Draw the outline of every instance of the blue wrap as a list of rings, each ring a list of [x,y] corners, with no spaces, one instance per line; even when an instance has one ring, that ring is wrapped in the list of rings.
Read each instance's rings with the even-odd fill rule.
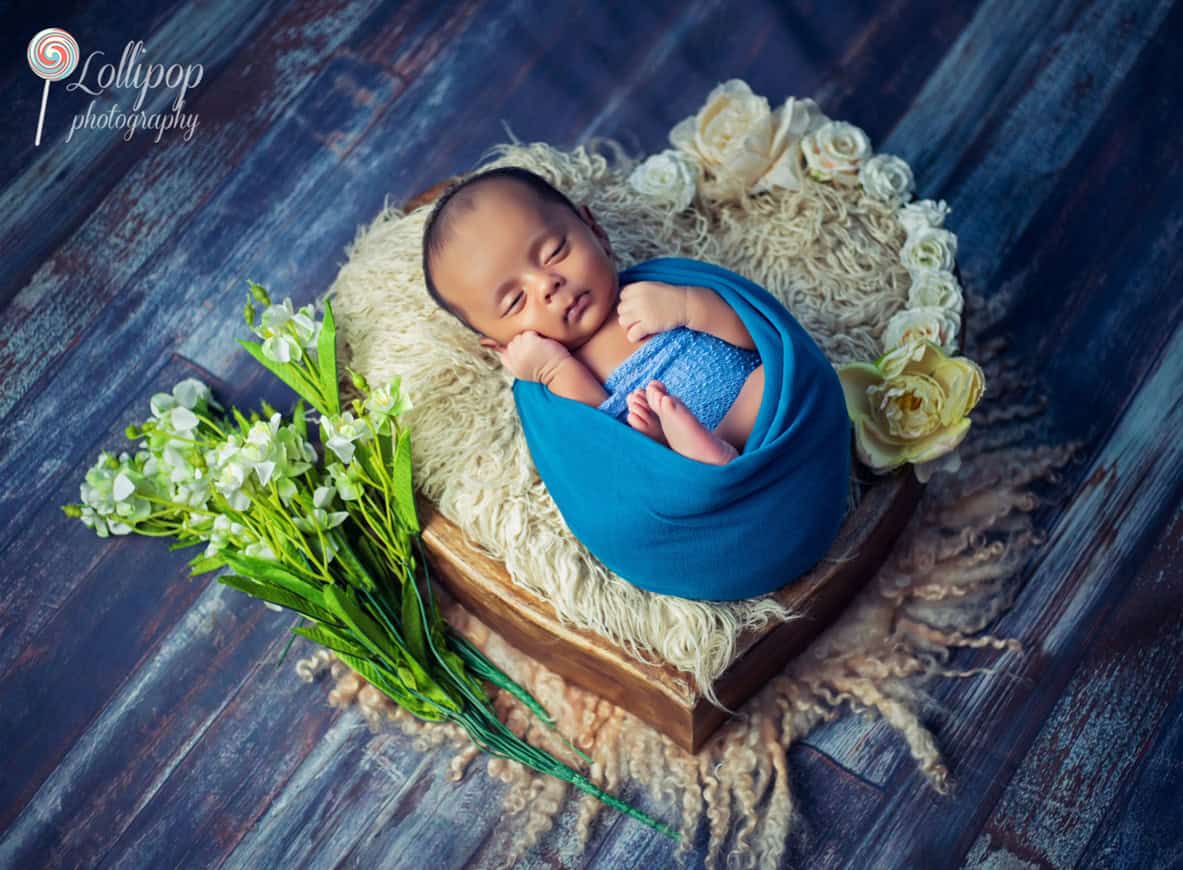
[[[845,517],[851,458],[851,426],[837,374],[819,347],[782,304],[765,289],[726,268],[690,259],[669,257],[642,262],[620,273],[620,286],[643,279],[712,288],[737,312],[751,336],[765,369],[765,387],[758,416],[742,453],[728,464],[714,465],[689,459],[592,406],[557,395],[538,382],[515,380],[512,392],[534,464],[572,533],[608,568],[639,587],[658,593],[704,600],[734,600],[770,593],[797,579],[827,553]]]

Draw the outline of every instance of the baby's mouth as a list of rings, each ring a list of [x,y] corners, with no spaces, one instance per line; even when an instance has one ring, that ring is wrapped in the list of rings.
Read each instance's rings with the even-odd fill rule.
[[[568,324],[571,320],[572,314],[580,307],[584,296],[586,296],[588,291],[584,291],[577,295],[576,297],[565,313],[565,320]]]

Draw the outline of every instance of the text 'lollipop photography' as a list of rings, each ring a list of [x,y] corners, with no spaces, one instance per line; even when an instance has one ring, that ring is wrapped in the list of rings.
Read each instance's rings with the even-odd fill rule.
[[[147,62],[148,49],[141,39],[125,44],[117,63],[104,62],[105,51],[95,49],[87,55],[78,72],[78,78],[65,86],[67,91],[81,90],[93,97],[82,112],[74,114],[64,140],[70,142],[79,130],[122,130],[124,141],[130,141],[138,130],[155,130],[154,142],[160,142],[167,131],[178,129],[185,141],[189,141],[199,125],[198,113],[181,111],[191,90],[199,85],[204,77],[203,64],[194,64]],[[45,83],[35,141],[39,146],[46,110],[50,83],[68,78],[78,66],[80,54],[78,43],[70,34],[60,28],[48,28],[35,35],[29,44],[27,54],[30,67]],[[115,101],[108,107],[98,103],[108,92]],[[126,93],[129,103],[118,101]]]

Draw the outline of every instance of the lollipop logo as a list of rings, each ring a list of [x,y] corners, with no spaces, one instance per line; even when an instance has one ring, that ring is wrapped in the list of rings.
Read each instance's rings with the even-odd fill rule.
[[[85,111],[75,115],[66,138],[67,143],[79,129],[112,129],[125,130],[123,138],[128,142],[137,130],[153,129],[158,132],[154,140],[158,143],[166,130],[180,128],[185,130],[184,140],[190,139],[198,126],[197,113],[182,114],[181,109],[186,103],[186,95],[202,81],[204,72],[202,64],[178,64],[144,63],[143,58],[149,53],[143,41],[130,41],[124,48],[118,64],[101,62],[104,51],[91,51],[82,62],[77,80],[64,85],[67,91],[81,90],[93,97],[100,97],[109,90],[114,96],[124,91],[136,91],[127,111],[121,111],[118,101],[104,111],[96,111],[96,100],[91,100]],[[40,145],[50,83],[68,78],[80,64],[79,45],[70,34],[59,28],[47,28],[37,33],[28,45],[27,58],[33,72],[45,81],[34,145]],[[156,96],[162,92],[176,92],[171,106],[167,107]]]
[[[27,50],[27,59],[34,73],[45,81],[38,123],[35,138],[35,145],[39,147],[50,86],[52,81],[59,81],[69,76],[77,65],[80,54],[78,44],[70,34],[60,28],[47,28],[36,34],[29,43]]]

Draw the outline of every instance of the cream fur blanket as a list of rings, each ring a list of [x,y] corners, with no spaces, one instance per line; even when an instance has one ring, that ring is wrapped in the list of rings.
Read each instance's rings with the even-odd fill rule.
[[[734,658],[736,641],[745,629],[796,616],[769,596],[734,602],[705,602],[660,595],[637,588],[601,565],[569,531],[533,466],[510,392],[513,379],[493,351],[479,348],[473,335],[434,304],[425,288],[421,266],[422,231],[430,205],[406,213],[389,205],[348,247],[346,263],[330,290],[346,361],[374,384],[401,375],[415,405],[403,418],[413,434],[415,486],[490,555],[504,562],[511,578],[552,603],[561,619],[607,636],[642,660],[661,659],[689,674],[703,695]],[[693,209],[674,215],[628,185],[627,177],[636,162],[609,139],[567,152],[539,143],[497,145],[480,168],[511,164],[535,170],[578,203],[587,203],[610,237],[619,269],[656,256],[685,256],[717,263],[756,281],[783,302],[835,363],[877,358],[886,321],[905,304],[910,278],[898,259],[905,235],[893,209],[854,190],[807,182],[803,190],[724,204],[696,202]]]

